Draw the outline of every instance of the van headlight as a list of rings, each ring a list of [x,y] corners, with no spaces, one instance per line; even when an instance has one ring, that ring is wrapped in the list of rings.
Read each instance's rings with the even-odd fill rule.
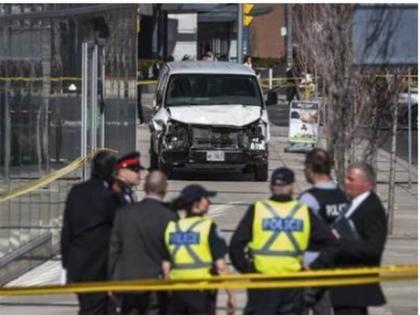
[[[265,123],[261,120],[259,121],[254,123],[250,125],[249,126],[246,131],[249,141],[249,149],[252,150],[265,150],[267,146],[266,137],[266,127]]]
[[[167,125],[166,131],[163,138],[163,146],[167,149],[172,150],[183,149],[189,146],[188,136],[188,130],[186,125],[175,121],[169,121]]]

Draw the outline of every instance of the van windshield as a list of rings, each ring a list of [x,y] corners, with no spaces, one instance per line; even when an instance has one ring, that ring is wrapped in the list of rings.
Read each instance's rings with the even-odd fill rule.
[[[227,105],[234,104],[260,106],[263,104],[260,90],[257,82],[255,76],[239,75],[213,74],[173,74],[170,78],[166,94],[165,106],[172,106],[201,105]]]

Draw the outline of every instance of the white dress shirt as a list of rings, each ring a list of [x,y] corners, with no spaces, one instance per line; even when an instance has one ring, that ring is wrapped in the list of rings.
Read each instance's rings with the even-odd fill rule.
[[[369,196],[371,192],[369,191],[368,191],[361,194],[356,197],[351,201],[351,205],[347,212],[346,211],[345,217],[348,218],[353,214],[363,201]]]

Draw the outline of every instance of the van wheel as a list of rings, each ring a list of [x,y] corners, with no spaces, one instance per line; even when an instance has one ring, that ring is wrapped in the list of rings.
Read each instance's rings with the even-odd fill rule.
[[[172,174],[172,167],[169,165],[161,161],[163,160],[159,159],[158,155],[156,155],[157,166],[158,166],[157,168],[163,172],[167,177],[169,179],[171,178]],[[159,144],[159,155],[162,151],[162,144],[160,139]]]
[[[268,163],[263,163],[265,164],[257,165],[255,167],[255,171],[254,169],[255,175],[255,180],[258,181],[267,181],[268,177]]]
[[[151,170],[158,169],[158,157],[156,153],[154,152],[153,145],[153,140],[151,136],[150,141],[150,147],[149,151],[150,155],[150,168]]]
[[[164,163],[159,160],[159,168],[167,177],[169,180],[171,177],[173,172],[172,167],[167,164]]]

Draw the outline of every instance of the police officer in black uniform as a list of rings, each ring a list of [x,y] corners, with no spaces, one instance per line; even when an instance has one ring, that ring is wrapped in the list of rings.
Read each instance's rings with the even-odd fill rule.
[[[123,156],[117,161],[115,169],[117,170],[112,185],[112,189],[114,193],[114,198],[119,208],[132,204],[136,201],[134,192],[132,188],[140,183],[140,171],[145,168],[141,165],[140,152],[132,152]],[[111,304],[112,314],[121,314],[121,298],[119,294],[112,293],[110,296],[112,302]]]
[[[346,195],[344,193],[331,178],[331,169],[334,163],[326,150],[320,148],[316,148],[306,154],[304,171],[307,181],[314,186],[302,193],[299,199],[302,203],[306,204],[312,210],[314,214],[321,218],[326,224],[331,225],[342,212],[347,208],[348,202]],[[328,290],[322,289],[308,289],[305,293],[306,301],[308,308],[312,309],[314,315],[326,315],[331,314],[331,303]],[[317,256],[317,251],[306,253],[304,257],[305,263],[308,264]]]
[[[345,194],[331,178],[331,169],[333,165],[333,162],[326,150],[320,148],[316,148],[306,154],[305,163],[305,167],[304,171],[307,181],[314,186],[302,193],[298,200],[308,205],[315,214],[322,218],[325,223],[332,224],[340,214],[344,211],[348,204],[348,200]]]
[[[322,268],[330,266],[333,262],[338,242],[328,227],[308,209],[308,207],[292,198],[295,177],[293,171],[287,168],[279,168],[272,173],[270,189],[272,193],[271,199],[257,201],[250,207],[234,232],[229,248],[231,260],[236,269],[242,273],[257,272],[267,274],[283,272],[294,272],[302,270],[302,255],[308,246],[318,245],[322,249],[319,257],[310,264],[309,268]],[[303,293],[301,289],[262,289],[260,290],[248,290],[248,302],[244,314],[289,314],[301,314],[303,305]]]
[[[116,159],[110,152],[102,151],[93,157],[91,178],[87,181],[76,185],[71,189],[67,197],[64,213],[63,226],[61,233],[61,251],[63,268],[67,271],[67,283],[77,282],[107,281],[107,271],[109,242],[116,206],[109,183],[114,171]],[[89,293],[87,294],[78,294],[79,308],[79,314],[83,315],[108,314],[109,300],[107,293]]]
[[[116,175],[113,183],[112,188],[116,196],[117,201],[120,207],[127,205],[132,204],[136,201],[135,196],[132,188],[140,183],[140,171],[145,168],[141,165],[140,154],[139,152],[132,152],[125,155],[119,159],[116,165]]]

